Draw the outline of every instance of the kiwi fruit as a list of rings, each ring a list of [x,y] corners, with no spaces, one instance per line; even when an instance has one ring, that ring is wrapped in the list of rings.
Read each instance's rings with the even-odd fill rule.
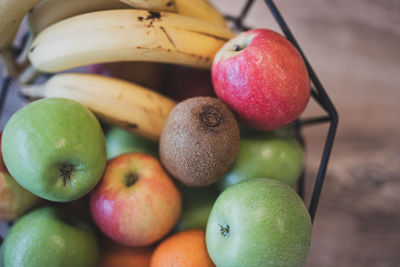
[[[160,158],[161,162],[165,168],[171,175],[184,184],[188,186],[205,186],[215,182],[226,174],[232,166],[237,154],[240,137],[238,124],[233,114],[225,104],[220,99],[209,97],[193,97],[181,102],[176,105],[167,118],[160,137],[159,150]]]

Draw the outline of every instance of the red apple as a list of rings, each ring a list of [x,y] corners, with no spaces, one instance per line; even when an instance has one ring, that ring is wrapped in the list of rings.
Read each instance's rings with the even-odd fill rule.
[[[149,245],[159,240],[171,231],[180,216],[181,210],[181,194],[171,179],[162,168],[158,160],[150,155],[138,153],[129,153],[120,155],[108,162],[104,175],[100,183],[93,191],[91,195],[91,210],[92,216],[96,224],[107,236],[120,243],[131,246],[144,246]]]
[[[215,56],[212,67],[212,81],[217,96],[225,102],[238,116],[241,122],[254,129],[261,130],[272,130],[280,128],[295,120],[304,110],[310,97],[310,84],[307,69],[301,56],[295,47],[283,36],[273,31],[265,29],[254,29],[239,34],[224,45]]]
[[[2,132],[0,132],[0,220],[11,221],[16,219],[22,215],[41,202],[41,199],[37,197],[19,185],[14,179],[8,172],[3,161],[1,154],[1,138]]]

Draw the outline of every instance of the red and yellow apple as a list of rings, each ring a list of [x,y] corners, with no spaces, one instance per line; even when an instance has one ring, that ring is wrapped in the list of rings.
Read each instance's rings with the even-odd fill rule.
[[[4,163],[1,151],[1,146],[2,130],[0,133],[0,172],[8,172],[6,167]]]
[[[41,202],[41,199],[31,193],[19,185],[14,179],[8,172],[3,161],[1,154],[1,140],[2,132],[0,132],[0,221],[4,220],[9,221],[15,220],[35,206]]]
[[[0,221],[4,220],[9,221],[15,220],[35,206],[41,202],[41,199],[31,193],[19,185],[9,173],[5,172],[0,172]]]
[[[92,216],[96,224],[107,236],[120,243],[131,246],[144,246],[149,245],[159,240],[171,231],[180,216],[181,210],[181,194],[170,177],[165,172],[157,159],[147,154],[135,153],[127,153],[119,156],[108,162],[104,175],[101,181],[91,194],[91,210]]]
[[[226,43],[218,52],[213,60],[212,71],[212,80],[215,92],[238,116],[241,122],[256,130],[274,130],[283,127],[296,119],[304,110],[310,97],[310,84],[307,69],[301,56],[295,47],[283,36],[273,31],[265,29],[254,29],[239,34]]]

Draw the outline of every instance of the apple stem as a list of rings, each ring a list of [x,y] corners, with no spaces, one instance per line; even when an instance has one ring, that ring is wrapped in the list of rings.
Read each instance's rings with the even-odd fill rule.
[[[232,50],[236,52],[238,52],[244,49],[246,47],[243,45],[235,44],[232,46]]]
[[[126,186],[129,187],[131,186],[138,181],[139,177],[138,174],[134,173],[129,173],[125,175],[125,178]]]
[[[71,176],[73,169],[73,165],[71,164],[63,164],[60,168],[59,170],[64,182],[64,186],[68,185],[67,184],[67,180],[69,180]]]
[[[225,238],[227,238],[229,235],[230,228],[229,225],[225,224],[224,225],[218,224],[218,225],[220,228],[220,234]]]

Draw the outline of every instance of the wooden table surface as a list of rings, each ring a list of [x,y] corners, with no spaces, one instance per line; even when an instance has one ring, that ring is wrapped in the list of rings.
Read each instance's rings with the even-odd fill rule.
[[[305,266],[327,267],[368,266],[379,267],[400,266],[400,106],[398,102],[400,98],[400,0],[302,0],[275,0],[276,3],[325,88],[339,113],[339,126],[314,224],[311,250]],[[304,129],[307,147],[307,203],[314,183],[327,131],[327,125],[318,125]],[[260,27],[280,30],[262,0],[257,0],[245,21],[250,27]],[[237,15],[245,0],[214,0],[212,1],[223,13]],[[1,126],[16,109],[16,94],[13,90],[7,101]],[[325,114],[312,100],[303,117]]]

